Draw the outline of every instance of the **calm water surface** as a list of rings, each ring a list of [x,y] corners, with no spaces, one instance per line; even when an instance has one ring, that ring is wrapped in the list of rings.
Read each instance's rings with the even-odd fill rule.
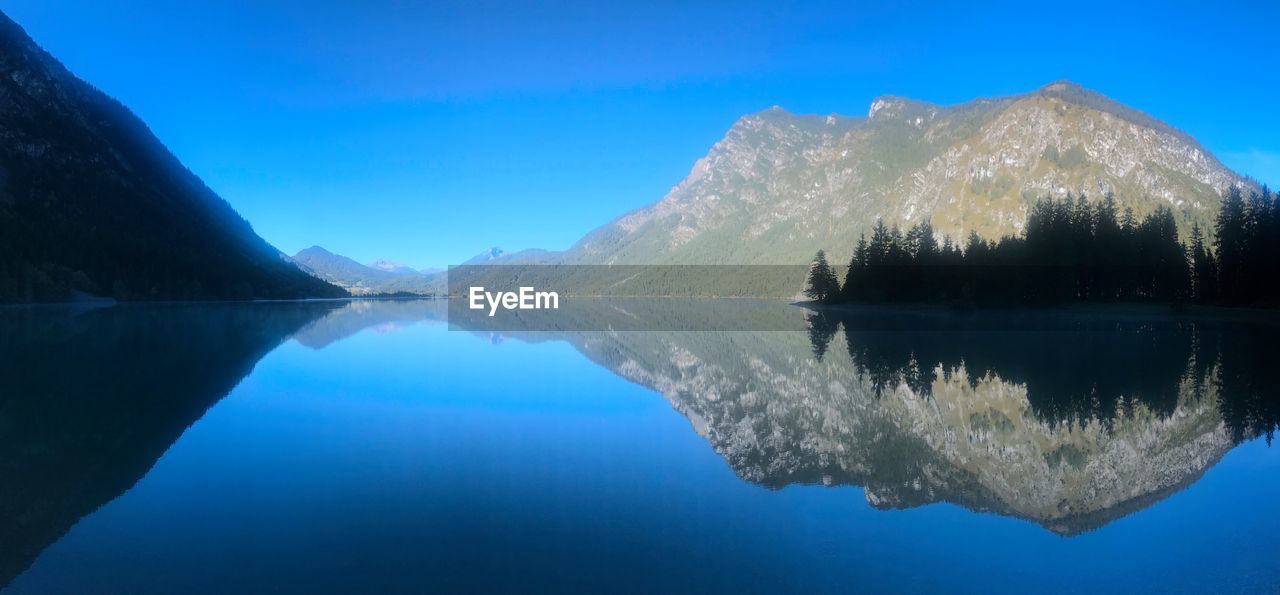
[[[1120,315],[1036,317],[1014,324],[958,315],[816,314],[783,304],[765,306],[769,331],[518,331],[449,327],[439,302],[336,303],[14,308],[0,310],[0,581],[5,593],[672,591],[814,592],[889,591],[1042,592],[1169,591],[1275,592],[1280,586],[1280,446],[1267,446],[1277,415],[1273,361],[1280,332],[1269,323]]]

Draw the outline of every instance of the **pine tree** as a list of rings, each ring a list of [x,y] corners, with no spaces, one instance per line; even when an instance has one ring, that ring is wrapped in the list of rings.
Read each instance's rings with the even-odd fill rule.
[[[1239,188],[1233,186],[1224,197],[1215,226],[1214,247],[1218,266],[1219,294],[1222,299],[1231,302],[1239,302],[1242,297],[1247,215],[1243,197]]]
[[[828,262],[824,251],[819,249],[810,268],[808,283],[804,293],[811,299],[820,302],[831,302],[838,296],[840,287],[835,274]]]
[[[808,332],[813,354],[820,363],[838,329],[839,318],[820,312],[815,312],[807,317]]]
[[[1191,245],[1190,249],[1192,282],[1192,297],[1196,302],[1205,303],[1212,301],[1216,298],[1218,281],[1212,255],[1207,248],[1203,233],[1198,224],[1194,224],[1191,233]]]
[[[864,233],[860,238],[850,262],[841,290],[841,297],[846,300],[857,300],[865,298],[866,273],[868,261],[868,253],[869,247]]]

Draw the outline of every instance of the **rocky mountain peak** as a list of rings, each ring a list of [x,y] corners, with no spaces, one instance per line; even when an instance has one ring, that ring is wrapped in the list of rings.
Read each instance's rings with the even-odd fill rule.
[[[796,114],[776,105],[761,111],[738,119],[724,139],[729,141],[736,135],[749,134],[767,129],[772,133],[829,134],[842,134],[852,127],[864,121],[862,118],[852,118],[835,114],[826,115],[806,114]]]
[[[868,111],[867,119],[872,122],[882,122],[888,120],[901,120],[921,124],[936,117],[943,108],[935,104],[910,99],[892,95],[881,95],[872,101]]]
[[[1195,142],[1190,136],[1164,122],[1153,117],[1146,113],[1126,105],[1103,94],[1068,80],[1059,80],[1046,85],[1027,95],[1033,98],[1052,98],[1074,105],[1106,113],[1133,124],[1177,137],[1184,142],[1193,143]]]
[[[1148,115],[1069,81],[1057,81],[1030,93],[945,106],[887,94],[871,102],[867,118],[832,115],[799,115],[776,107],[741,118],[661,201],[627,214],[583,238],[564,258],[570,262],[649,263],[801,264],[822,248],[836,263],[848,259],[859,236],[880,221],[905,227],[929,219],[939,235],[959,239],[973,232],[990,239],[1021,232],[1029,208],[1040,198],[1083,194],[1093,201],[1114,193],[1121,209],[1132,208],[1139,218],[1163,205],[1173,209],[1184,233],[1195,223],[1208,228],[1225,191],[1233,185],[1248,187],[1253,183],[1228,169],[1190,137]]]
[[[298,258],[306,256],[334,256],[334,254],[319,245],[314,245],[299,251],[293,258]]]
[[[500,258],[508,253],[503,249],[495,246],[490,248],[471,258],[462,264],[466,265],[483,264]]]
[[[1038,92],[1046,94],[1077,94],[1092,93],[1079,84],[1072,81],[1064,79],[1052,82],[1042,87]]]

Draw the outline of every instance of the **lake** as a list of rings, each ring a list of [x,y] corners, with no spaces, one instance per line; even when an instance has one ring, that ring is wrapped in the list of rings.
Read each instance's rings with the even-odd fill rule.
[[[780,302],[659,302],[663,323],[636,331],[637,307],[602,303],[559,329],[452,320],[442,301],[404,301],[0,307],[0,581],[4,593],[455,592],[886,592],[1275,592],[1280,586],[1280,447],[1269,444],[1280,410],[1274,377],[1280,326],[1262,315],[1177,316],[1142,310],[973,313],[865,309],[815,312]]]

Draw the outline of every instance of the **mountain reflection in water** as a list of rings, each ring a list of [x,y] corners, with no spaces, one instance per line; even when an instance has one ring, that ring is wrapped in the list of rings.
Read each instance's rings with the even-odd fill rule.
[[[255,363],[299,329],[342,304],[331,302],[282,306],[267,304],[185,304],[107,307],[80,311],[68,306],[0,308],[0,587],[9,582],[77,521],[135,484],[179,436],[253,370]]]
[[[1195,481],[1237,443],[1265,434],[1269,441],[1280,415],[1276,395],[1262,375],[1275,352],[1280,330],[1272,320],[1251,315],[1238,320],[1171,316],[1164,310],[1009,311],[967,313],[938,310],[859,309],[811,311],[780,303],[754,309],[762,329],[795,328],[806,332],[568,332],[555,334],[602,366],[663,394],[743,479],[776,489],[793,483],[862,486],[871,506],[900,509],[941,501],[1030,520],[1064,536],[1090,530],[1152,504]],[[705,301],[686,303],[683,315],[701,320],[698,310],[733,307]],[[600,328],[609,328],[607,307],[580,313]],[[510,335],[546,338],[548,333],[506,332]]]
[[[942,501],[1031,521],[1061,535],[1074,535],[1143,509],[1194,482],[1239,442],[1273,433],[1278,417],[1277,398],[1264,376],[1280,336],[1280,326],[1258,318],[1218,319],[1125,311],[989,313],[875,310],[811,311],[781,302],[664,301],[646,304],[590,303],[565,314],[580,318],[567,328],[626,328],[640,311],[660,312],[671,328],[684,328],[681,320],[723,319],[737,307],[752,319],[735,331],[514,330],[484,327],[485,320],[450,321],[488,340],[564,341],[598,365],[663,395],[741,478],[771,489],[794,484],[859,485],[876,508],[906,508]],[[440,301],[354,301],[305,304],[119,306],[72,314],[60,308],[0,309],[0,587],[8,583],[81,518],[131,488],[182,433],[251,372],[256,362],[287,338],[320,350],[367,329],[389,332],[420,322],[444,322],[447,308]]]

